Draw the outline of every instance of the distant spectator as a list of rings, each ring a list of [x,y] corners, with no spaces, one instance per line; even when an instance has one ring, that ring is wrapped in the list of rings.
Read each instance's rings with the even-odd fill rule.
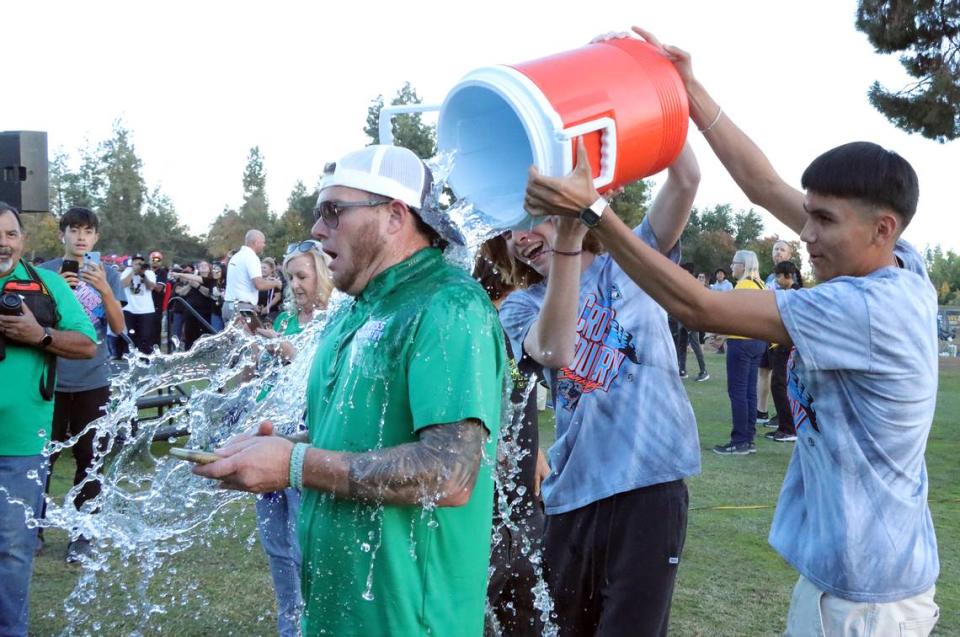
[[[701,346],[700,334],[696,331],[692,332],[685,326],[670,315],[669,319],[677,353],[679,370],[679,374],[682,379],[688,379],[686,367],[688,347],[692,348],[698,363],[699,371],[696,381],[701,382],[708,380],[710,376],[706,369],[705,362]],[[694,268],[693,263],[684,263],[680,266],[693,276]]]
[[[727,278],[727,272],[722,268],[720,268],[715,271],[714,278],[714,282],[709,286],[712,290],[727,291],[734,289],[733,286]]]
[[[771,392],[777,412],[777,429],[764,435],[775,442],[792,442],[797,440],[797,434],[791,407],[788,400],[787,381],[787,369],[791,348],[775,344],[767,351],[771,369]],[[783,260],[776,264],[773,274],[776,289],[802,289],[802,277],[796,265],[788,260]]]
[[[131,263],[121,275],[121,282],[125,290],[127,304],[124,309],[124,315],[126,327],[131,339],[140,352],[147,354],[151,352],[153,347],[154,302],[151,293],[157,287],[155,274],[146,264],[143,256],[137,254],[131,259]]]
[[[211,325],[216,333],[223,330],[224,324],[222,313],[225,285],[223,265],[219,262],[215,262],[211,264],[211,276],[213,280],[213,287],[211,291],[211,297],[213,304],[211,315]]]
[[[769,426],[772,421],[768,411],[768,398],[770,394],[771,370],[768,350],[776,344],[769,344],[761,359],[758,372],[757,389],[757,423]],[[780,263],[791,259],[793,255],[793,249],[787,241],[777,240],[772,247],[772,259],[775,266]],[[774,289],[776,285],[776,274],[772,271],[765,280],[765,286],[769,289]]]
[[[266,242],[264,234],[258,230],[252,229],[245,234],[245,244],[229,260],[227,270],[227,279],[222,314],[225,322],[230,322],[239,309],[254,309],[258,303],[259,291],[272,290],[280,290],[282,285],[279,279],[268,279],[263,276],[261,263],[258,255],[263,252]]]
[[[213,309],[213,296],[214,280],[211,276],[211,266],[207,261],[202,261],[197,264],[197,269],[195,273],[170,273],[177,283],[177,291],[187,303],[209,326]],[[183,317],[183,347],[185,351],[191,349],[194,342],[202,335],[208,332],[207,328],[201,323],[193,313],[184,308]]]
[[[756,395],[757,373],[760,359],[766,348],[766,343],[755,339],[749,339],[738,336],[728,336],[726,343],[727,390],[731,405],[733,425],[729,443],[715,446],[712,451],[721,455],[743,455],[757,453],[754,441],[756,425]],[[731,266],[732,275],[737,281],[736,289],[766,289],[759,277],[759,262],[755,252],[747,250],[740,250],[735,253]]]
[[[281,282],[281,289],[260,290],[258,297],[258,313],[264,318],[265,322],[272,323],[280,311],[285,287],[283,278],[278,276],[276,262],[272,257],[267,257],[262,259],[261,270],[263,277],[268,280],[279,278]]]
[[[156,278],[157,287],[152,290],[154,309],[152,331],[152,346],[161,346],[163,318],[167,300],[169,296],[168,281],[168,268],[164,266],[162,252],[156,250],[149,253],[150,266]]]

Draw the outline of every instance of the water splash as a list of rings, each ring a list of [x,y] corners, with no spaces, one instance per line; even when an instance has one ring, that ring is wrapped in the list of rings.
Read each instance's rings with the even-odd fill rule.
[[[353,300],[335,292],[328,312],[318,317],[298,335],[289,338],[299,355],[288,365],[264,353],[268,343],[235,326],[197,341],[190,351],[168,355],[128,353],[123,372],[113,376],[110,401],[104,416],[64,443],[49,442],[44,452],[48,456],[73,446],[89,431],[96,432],[94,469],[58,502],[48,497],[46,516],[41,520],[22,502],[27,525],[67,530],[73,539],[82,535],[91,541],[91,552],[82,558],[78,583],[60,608],[46,615],[65,624],[63,635],[123,634],[138,635],[156,632],[155,624],[175,617],[199,601],[206,606],[198,581],[185,569],[178,574],[178,558],[190,549],[209,550],[224,536],[252,549],[254,536],[236,523],[253,499],[247,494],[222,490],[216,483],[193,475],[189,463],[156,453],[153,441],[158,438],[196,449],[211,450],[236,434],[254,430],[261,420],[271,420],[278,434],[293,434],[298,428],[304,414],[307,378],[319,337],[327,319]],[[502,471],[495,471],[498,524],[491,530],[494,543],[501,541],[503,525],[513,524],[510,514],[524,494],[517,482],[520,461],[530,452],[517,443],[522,407],[510,402],[511,383],[502,400],[505,410],[500,442]],[[466,246],[451,246],[444,255],[448,261],[469,271],[479,245],[499,232],[467,200],[452,200],[444,186],[453,158],[441,155],[429,162],[437,179],[434,194],[466,237]],[[522,555],[535,567],[537,582],[533,593],[548,636],[557,634],[551,621],[553,605],[543,579],[539,545],[520,529]],[[183,391],[184,401],[154,420],[138,420],[137,401],[158,392]],[[357,548],[370,559],[364,600],[373,601],[372,582],[381,536],[375,533]],[[77,510],[72,503],[85,484],[96,480],[102,482],[101,494]],[[420,521],[435,529],[436,498],[425,497]],[[109,605],[120,610],[117,616],[106,616],[101,610]],[[410,555],[417,555],[412,525]],[[383,445],[383,406],[378,445]],[[382,517],[383,507],[375,507],[370,515]]]

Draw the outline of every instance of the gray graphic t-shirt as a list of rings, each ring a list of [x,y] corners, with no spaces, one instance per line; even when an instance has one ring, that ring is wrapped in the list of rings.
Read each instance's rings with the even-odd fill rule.
[[[552,471],[541,486],[547,514],[565,513],[615,494],[683,478],[700,472],[700,450],[694,413],[679,376],[677,358],[665,311],[628,277],[608,254],[601,254],[581,276],[579,309],[574,360],[569,368],[545,371],[554,398],[556,417],[556,441],[548,452]],[[523,352],[522,344],[540,312],[546,293],[545,282],[511,294],[503,303],[499,316],[515,353]],[[646,219],[634,232],[646,243],[657,249],[656,239]],[[676,263],[680,257],[679,244],[667,255]]]
[[[901,240],[895,251],[903,267],[886,267],[863,277],[839,277],[810,289],[776,291],[779,312],[795,346],[789,365],[789,392],[798,438],[783,484],[769,537],[770,544],[807,579],[826,592],[854,602],[886,603],[912,597],[934,586],[939,570],[936,538],[927,501],[928,484],[924,453],[935,409],[938,375],[936,320],[937,299],[918,251]]]
[[[81,281],[73,291],[94,327],[97,334],[97,351],[92,359],[76,360],[57,358],[57,376],[56,391],[67,392],[77,392],[100,388],[109,385],[108,370],[109,353],[106,341],[107,319],[104,304],[99,292],[91,284]],[[115,297],[119,300],[124,298],[120,276],[113,268],[105,267],[107,281]],[[43,268],[59,272],[64,259],[59,258],[40,264]]]

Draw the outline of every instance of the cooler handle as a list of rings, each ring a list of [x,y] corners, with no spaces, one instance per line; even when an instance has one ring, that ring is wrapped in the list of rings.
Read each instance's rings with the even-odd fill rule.
[[[557,133],[558,141],[565,142],[595,131],[601,131],[601,158],[599,175],[594,180],[594,186],[598,188],[608,185],[613,182],[616,165],[617,145],[615,120],[609,117],[602,117],[563,130]]]
[[[431,112],[440,110],[441,104],[408,104],[406,105],[400,105],[384,106],[381,110],[379,120],[379,136],[380,144],[392,145],[394,141],[392,131],[392,120],[395,115],[412,113]]]

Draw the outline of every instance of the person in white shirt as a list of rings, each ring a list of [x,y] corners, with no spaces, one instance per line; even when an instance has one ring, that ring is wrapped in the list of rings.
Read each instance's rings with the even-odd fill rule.
[[[125,322],[129,336],[140,351],[146,354],[150,353],[152,347],[153,321],[154,305],[152,292],[157,286],[155,274],[146,263],[142,255],[135,255],[131,260],[131,265],[126,268],[121,275],[121,283],[123,287],[127,303],[124,309]]]
[[[227,268],[227,279],[222,314],[225,323],[230,323],[238,309],[253,308],[257,305],[259,292],[274,289],[280,290],[282,283],[277,279],[263,277],[259,255],[263,252],[265,245],[265,236],[260,230],[252,229],[245,234],[245,244],[230,258]]]

